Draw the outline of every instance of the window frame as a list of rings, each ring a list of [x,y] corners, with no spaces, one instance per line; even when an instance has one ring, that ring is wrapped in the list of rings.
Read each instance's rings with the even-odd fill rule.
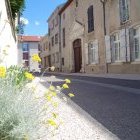
[[[113,35],[113,38],[114,40],[113,40],[114,46],[113,47],[115,48],[113,50],[114,50],[114,62],[121,62],[121,44],[120,44],[121,42],[120,42],[120,34],[119,33],[116,33]],[[117,44],[117,47],[116,47],[116,44]],[[117,55],[117,58],[116,55]],[[116,51],[117,50],[117,51]],[[117,53],[116,52],[117,52]]]
[[[96,56],[95,56],[95,53],[96,53],[96,46],[94,44],[90,42],[90,43],[88,43],[88,64],[95,64],[96,63]],[[93,53],[93,52],[95,52]],[[93,55],[94,54],[94,55]]]
[[[129,0],[119,0],[120,5],[119,3],[120,17],[120,23],[123,24],[127,22],[128,20],[129,22],[130,16],[130,5]],[[124,5],[122,5],[123,3],[124,1]],[[126,16],[127,14],[127,18]]]
[[[134,41],[133,39],[134,53],[133,51],[134,55],[134,61],[140,61],[140,26],[136,27],[135,26],[134,30],[138,30],[138,34],[134,35],[133,33],[133,37]],[[136,58],[136,50],[135,41],[136,37],[138,40],[139,45],[138,43],[139,47],[138,45],[139,50],[138,53],[138,58]]]

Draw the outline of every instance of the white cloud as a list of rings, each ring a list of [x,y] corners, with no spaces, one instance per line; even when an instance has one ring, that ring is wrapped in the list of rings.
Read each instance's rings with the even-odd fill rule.
[[[20,23],[21,22],[26,25],[30,23],[29,22],[28,19],[27,19],[23,17],[21,17],[20,19]]]
[[[35,25],[37,26],[41,24],[37,21],[35,21]]]

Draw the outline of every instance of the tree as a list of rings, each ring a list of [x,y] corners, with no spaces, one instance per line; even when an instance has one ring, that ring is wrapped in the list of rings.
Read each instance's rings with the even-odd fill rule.
[[[22,15],[22,13],[25,7],[25,0],[10,0],[10,3],[12,14],[13,19],[15,20],[15,19],[17,15],[17,14]]]

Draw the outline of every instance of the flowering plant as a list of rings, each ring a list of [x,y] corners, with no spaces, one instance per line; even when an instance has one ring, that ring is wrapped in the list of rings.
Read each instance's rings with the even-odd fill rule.
[[[35,77],[30,73],[26,70],[20,67],[14,66],[7,68],[3,66],[0,66],[0,140],[12,140],[10,139],[16,140],[14,139],[32,140],[41,139],[42,132],[41,127],[42,129],[42,125],[45,126],[49,127],[53,127],[55,130],[60,125],[58,117],[58,115],[54,110],[58,105],[57,101],[56,100],[57,93],[59,93],[64,89],[65,89],[69,88],[68,84],[72,82],[68,79],[65,79],[65,83],[61,86],[63,87],[58,86],[54,87],[52,83],[48,85],[48,89],[44,92],[43,96],[40,96],[39,93],[38,89],[40,90],[40,86],[39,88],[37,88],[38,83],[34,83]],[[40,62],[41,59],[37,55],[33,55],[35,56],[31,58],[36,62]],[[49,68],[53,71],[54,71],[55,67],[53,66]],[[69,92],[69,96],[72,97],[75,95]],[[45,132],[47,136],[47,132],[45,128]]]

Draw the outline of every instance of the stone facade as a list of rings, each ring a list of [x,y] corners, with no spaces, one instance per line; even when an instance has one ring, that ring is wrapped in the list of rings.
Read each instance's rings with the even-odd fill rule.
[[[0,64],[4,65],[8,67],[10,67],[12,65],[17,65],[17,38],[15,32],[15,24],[12,17],[11,13],[10,4],[8,0],[1,0],[0,7]]]
[[[49,44],[48,39],[48,35],[44,36],[41,40],[39,44],[39,55],[42,61],[41,62],[41,69],[43,70],[50,66],[51,66],[51,60],[49,60],[50,58],[50,56]]]
[[[59,45],[60,41],[59,37],[60,21],[59,14],[58,14],[63,5],[60,5],[60,7],[59,5],[51,15],[48,20],[48,24],[49,30],[48,28],[49,32],[48,30],[48,36],[49,52],[49,56],[48,56],[50,60],[50,61],[49,65],[54,66],[55,66],[56,70],[58,70],[59,72],[60,68],[60,49]]]
[[[59,36],[60,42],[58,45],[60,47],[50,47],[52,50],[52,54],[59,51],[60,55],[60,71],[67,72],[74,72],[97,73],[140,73],[140,17],[138,13],[140,12],[140,0],[105,0],[104,3],[99,0],[68,0],[59,10],[55,10],[51,16],[48,21],[49,25],[50,36],[49,42],[53,41],[51,40],[52,36],[57,32],[59,32]],[[52,26],[53,20],[56,15],[59,15],[59,19],[60,23],[57,28],[51,30]]]
[[[111,39],[112,36],[117,33],[120,35],[120,59],[119,61],[115,61],[111,60],[113,59],[113,45],[114,44],[110,43],[110,55],[111,61],[107,64],[109,73],[140,73],[140,34],[138,30],[139,30],[140,22],[140,17],[138,13],[140,12],[140,7],[139,9],[140,3],[140,1],[138,0],[127,0],[128,8],[128,12],[129,18],[122,23],[121,22],[120,18],[121,7],[119,1],[113,0],[109,2],[107,2],[106,7],[107,12],[106,13],[106,18],[107,36],[111,37],[110,38],[110,42],[112,42]],[[134,38],[135,34],[135,28],[138,32],[137,39],[137,45],[136,43],[136,39]]]

